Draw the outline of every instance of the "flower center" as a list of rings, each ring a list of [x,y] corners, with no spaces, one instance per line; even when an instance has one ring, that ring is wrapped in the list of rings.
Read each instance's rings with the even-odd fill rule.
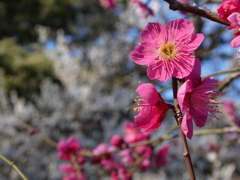
[[[175,45],[171,43],[167,43],[165,44],[159,48],[160,58],[161,59],[166,59],[170,61],[178,54],[179,54],[176,48],[175,49]]]

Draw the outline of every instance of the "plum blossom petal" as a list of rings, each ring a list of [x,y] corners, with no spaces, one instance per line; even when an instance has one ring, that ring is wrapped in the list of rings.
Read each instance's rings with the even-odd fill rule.
[[[232,13],[227,19],[233,24],[238,27],[240,27],[240,13]]]
[[[169,65],[170,63],[171,62],[167,62],[161,61],[155,64],[151,64],[149,65],[147,70],[147,74],[150,79],[157,79],[163,82],[165,82],[170,78],[172,73],[173,73],[173,66]],[[162,66],[164,68],[159,68]]]
[[[140,34],[140,38],[142,42],[150,42],[157,43],[156,41],[156,37],[160,42],[165,42],[166,40],[167,34],[167,30],[165,26],[159,23],[148,23],[144,29],[145,30],[142,30]],[[156,45],[158,44],[154,44]]]
[[[185,81],[189,79],[191,79],[191,80],[193,84],[193,86],[195,86],[199,84],[201,80],[201,64],[198,58],[197,60],[196,58],[195,62],[194,67],[191,73],[186,77],[185,76]]]
[[[155,162],[158,169],[159,167],[159,169],[165,165],[167,161],[167,158],[169,147],[168,145],[164,145],[157,153],[156,155]]]
[[[175,58],[179,60],[177,61],[172,62],[172,63],[174,67],[173,71],[172,76],[177,78],[182,79],[186,74],[184,76],[184,73],[189,72],[189,73],[192,72],[192,69],[194,66],[195,61],[192,61],[193,58],[194,60],[194,55],[192,54],[190,54],[184,58],[184,62],[181,56],[179,58],[177,57]]]
[[[204,35],[202,34],[193,34],[191,38],[190,43],[185,46],[185,48],[189,51],[195,51],[200,45],[204,39]]]
[[[148,62],[153,62],[156,57],[157,59],[158,53],[156,49],[154,49],[154,45],[152,43],[148,42],[142,42],[140,45],[136,46],[134,50],[132,51],[130,55],[131,57],[135,62],[136,63],[140,65],[148,65]],[[144,48],[147,47],[149,48]]]
[[[152,125],[153,121],[156,121],[158,119],[159,115],[160,114],[155,114],[153,110],[152,106],[147,106],[145,107],[140,111],[136,117],[135,116],[134,122],[137,127],[141,129],[147,129]],[[149,119],[147,122],[146,119]]]
[[[170,22],[166,25],[166,29],[172,30],[173,31],[177,31],[178,29],[179,33],[176,33],[175,38],[174,36],[175,40],[177,40],[184,37],[190,36],[192,35],[194,31],[194,27],[192,22],[188,20],[180,18]]]
[[[193,34],[194,30],[194,27],[191,21],[184,19],[180,18],[170,22],[165,26],[159,23],[148,23],[144,30],[142,31],[140,36],[142,42],[132,51],[131,56],[134,62],[140,65],[148,65],[147,74],[150,79],[157,79],[161,81],[166,81],[172,76],[181,79],[189,75],[192,70],[194,65],[195,59],[193,52],[202,42],[204,37],[202,34]]]
[[[204,110],[200,112],[199,110],[195,109],[193,109],[193,113],[192,113],[193,115],[195,124],[199,127],[203,127],[206,123],[206,122],[208,115],[208,111]]]
[[[179,88],[177,96],[178,102],[180,106],[182,111],[184,112],[185,111],[189,108],[188,99],[190,99],[190,95],[192,94],[190,94],[193,90],[193,85],[191,80],[188,80]]]
[[[182,129],[185,135],[190,139],[192,138],[193,132],[193,127],[192,118],[191,114],[187,111],[183,117],[182,122]]]
[[[240,45],[240,36],[235,37],[232,41],[231,40],[230,47],[234,48],[237,47],[239,47]]]
[[[159,101],[163,101],[160,97],[158,92],[157,92],[155,87],[150,83],[146,83],[144,84],[140,84],[137,89],[136,92],[138,92],[141,97],[150,104],[153,105],[154,105]]]

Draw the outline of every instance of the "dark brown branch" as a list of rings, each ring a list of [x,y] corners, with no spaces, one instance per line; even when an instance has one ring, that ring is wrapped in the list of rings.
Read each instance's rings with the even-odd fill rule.
[[[169,5],[169,9],[170,9],[174,11],[179,10],[187,12],[198,15],[200,16],[221,24],[228,26],[230,26],[230,23],[226,22],[219,18],[217,14],[213,12],[212,12],[205,7],[199,7],[196,5],[189,5],[181,3],[176,0],[163,0],[166,1]]]

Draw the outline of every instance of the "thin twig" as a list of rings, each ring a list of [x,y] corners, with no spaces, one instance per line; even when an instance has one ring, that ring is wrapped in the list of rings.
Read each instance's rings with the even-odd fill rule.
[[[236,75],[232,77],[231,77],[225,81],[221,84],[219,86],[217,89],[219,91],[223,91],[223,89],[229,85],[232,81],[240,77],[240,73]]]
[[[240,72],[240,68],[234,68],[236,69],[231,69],[223,71],[220,71],[206,75],[200,77],[204,78],[216,75],[229,73],[236,72]]]
[[[28,180],[28,179],[23,173],[16,165],[14,162],[12,162],[9,160],[4,156],[0,154],[0,158],[10,166],[14,168],[19,175],[20,175],[23,180]]]

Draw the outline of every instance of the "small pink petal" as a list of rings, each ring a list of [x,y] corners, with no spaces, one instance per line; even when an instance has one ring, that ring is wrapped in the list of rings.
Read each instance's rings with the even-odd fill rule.
[[[187,80],[179,89],[177,95],[178,102],[182,112],[183,112],[189,109],[189,100],[188,100],[190,97],[190,92],[194,91],[193,90],[193,85],[191,80]]]
[[[155,115],[152,109],[152,106],[147,106],[143,108],[138,114],[135,118],[134,120],[135,126],[141,129],[141,128],[148,129],[150,125],[149,126],[149,122],[153,117],[154,119]]]
[[[176,40],[180,38],[183,38],[183,36],[187,36],[192,35],[194,31],[194,27],[192,22],[186,19],[178,18],[180,19],[177,19],[168,23],[166,26],[166,29],[171,29],[169,30],[173,29],[173,31],[177,31],[176,30],[183,32],[181,33],[174,33],[175,36],[174,37]]]
[[[179,61],[173,61],[174,67],[172,76],[177,78],[181,79],[189,75],[191,72],[194,66],[195,60],[195,58],[193,54],[189,54],[186,56],[179,56],[181,57],[177,60]]]
[[[207,83],[207,87],[210,91],[211,90],[215,89],[216,85],[216,79],[213,77],[208,77],[204,79],[203,79],[200,85],[199,86],[201,89],[202,85],[206,85]]]
[[[159,61],[158,63],[154,63],[149,65],[147,70],[147,74],[150,79],[158,79],[159,81],[166,82],[170,77],[173,72],[173,66],[167,64],[170,64],[170,62],[164,61]]]
[[[193,51],[197,49],[200,45],[204,39],[204,35],[202,34],[193,34],[191,38],[191,41],[183,47],[185,48],[189,51]]]
[[[151,83],[143,83],[145,84],[140,84],[137,89],[136,91],[138,92],[140,96],[150,104],[153,105],[157,105],[155,104],[159,101],[163,101],[156,89]]]
[[[238,27],[240,27],[240,13],[232,13],[227,19],[233,24]]]
[[[140,65],[147,65],[151,63],[158,57],[157,50],[155,48],[154,44],[149,42],[142,42],[142,43],[135,47],[133,51],[132,51],[130,55],[134,62]]]
[[[207,118],[208,114],[208,111],[204,110],[206,111],[201,111],[201,112],[196,109],[193,109],[193,118],[195,122],[198,127],[203,127],[206,123]]]
[[[140,37],[141,41],[144,42],[149,42],[149,41],[153,43],[157,43],[156,40],[156,38],[158,42],[161,41],[161,42],[165,42],[166,40],[167,35],[167,31],[165,26],[159,23],[148,23],[143,31],[141,32]]]
[[[201,81],[201,64],[198,58],[197,60],[196,58],[195,62],[192,72],[184,79],[186,80],[190,79],[192,81],[193,87],[197,86]]]
[[[168,145],[164,145],[160,150],[160,151],[157,152],[156,156],[155,161],[157,168],[161,168],[162,167],[166,164],[167,158],[169,147]]]
[[[230,47],[234,48],[237,47],[239,47],[240,45],[240,36],[235,37],[232,41],[231,40]]]
[[[184,134],[190,139],[192,138],[193,132],[193,127],[192,118],[191,114],[187,111],[184,116],[182,120],[182,129]]]

